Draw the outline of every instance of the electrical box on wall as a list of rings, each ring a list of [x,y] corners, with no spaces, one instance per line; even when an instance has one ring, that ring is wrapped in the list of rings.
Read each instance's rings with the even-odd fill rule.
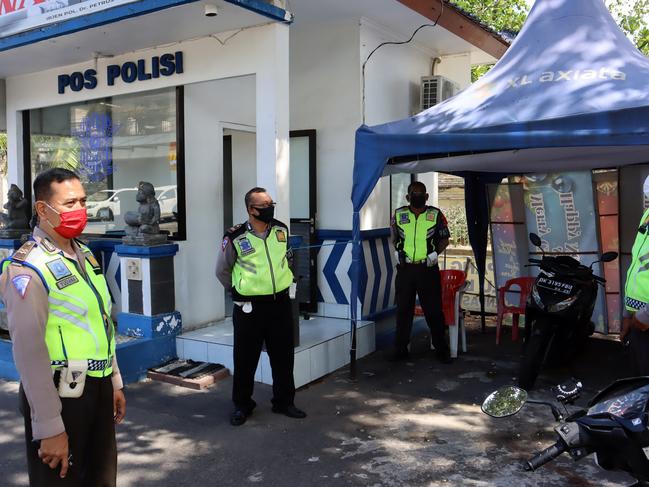
[[[437,75],[435,76],[427,76],[421,78],[420,93],[420,111],[425,110],[453,96],[459,92],[459,85],[456,83],[442,76]]]

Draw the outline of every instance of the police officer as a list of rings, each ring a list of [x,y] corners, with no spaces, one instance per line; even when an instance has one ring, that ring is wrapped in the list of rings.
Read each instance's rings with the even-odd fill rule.
[[[306,414],[294,405],[295,388],[293,375],[294,355],[293,320],[290,297],[294,297],[294,279],[291,269],[292,259],[288,249],[288,227],[274,218],[274,203],[264,188],[255,187],[245,194],[245,203],[249,217],[248,221],[231,229],[225,234],[217,261],[216,276],[226,289],[231,291],[234,303],[233,315],[234,337],[234,372],[232,396],[235,408],[230,419],[232,426],[243,425],[257,404],[252,399],[255,373],[264,342],[266,346],[272,368],[273,386],[272,411],[294,418],[305,418]]]
[[[19,394],[20,407],[24,416],[28,471],[31,486],[55,487],[60,486],[116,486],[116,453],[115,424],[122,421],[125,411],[125,401],[120,374],[115,357],[115,339],[114,326],[110,319],[111,299],[101,268],[91,251],[76,239],[86,227],[86,195],[80,180],[73,172],[63,169],[50,169],[38,175],[34,182],[35,207],[39,221],[32,238],[1,265],[0,292],[6,305],[15,363],[20,375],[21,383]]]
[[[444,363],[450,363],[450,352],[445,338],[444,319],[442,308],[441,282],[437,256],[446,249],[450,236],[445,217],[438,208],[426,205],[428,198],[425,185],[420,181],[410,183],[406,198],[410,205],[396,209],[392,222],[392,233],[398,261],[396,280],[397,320],[394,352],[389,358],[395,361],[409,358],[408,346],[412,327],[416,295],[418,296],[430,331],[432,343],[435,348],[437,358]]]
[[[649,330],[649,310],[647,306],[649,300],[649,208],[643,213],[632,250],[632,261],[627,273],[625,288],[625,306],[622,330],[620,336],[621,342],[629,344],[631,376],[649,375]],[[645,199],[649,198],[649,177],[646,177],[643,188]]]

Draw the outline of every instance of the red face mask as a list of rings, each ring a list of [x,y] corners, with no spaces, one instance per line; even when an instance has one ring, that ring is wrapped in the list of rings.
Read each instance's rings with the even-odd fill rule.
[[[60,224],[56,227],[52,227],[58,234],[65,238],[70,239],[76,238],[81,235],[87,224],[87,212],[85,208],[83,208],[66,212],[59,212],[49,205],[46,205],[60,216]]]

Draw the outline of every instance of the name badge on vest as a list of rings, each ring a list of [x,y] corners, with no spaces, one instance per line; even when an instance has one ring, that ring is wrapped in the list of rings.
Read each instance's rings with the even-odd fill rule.
[[[247,255],[255,252],[255,249],[247,238],[243,238],[239,240],[239,246],[243,255]]]
[[[72,275],[72,273],[61,259],[56,259],[46,264],[48,268],[56,280],[58,281],[64,278]]]
[[[410,222],[409,218],[408,213],[400,213],[399,216],[399,224],[406,224]]]
[[[277,230],[276,233],[277,238],[278,242],[286,242],[286,236],[285,232],[281,230]]]

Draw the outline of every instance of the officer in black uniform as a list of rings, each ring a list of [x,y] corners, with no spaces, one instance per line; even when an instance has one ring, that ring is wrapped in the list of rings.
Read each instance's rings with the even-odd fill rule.
[[[217,261],[216,275],[226,289],[231,291],[233,299],[234,357],[233,400],[235,407],[230,419],[232,426],[239,426],[244,424],[257,405],[252,398],[255,373],[264,342],[268,353],[272,369],[273,385],[272,411],[294,418],[305,418],[306,414],[294,405],[295,388],[293,375],[294,359],[293,319],[290,299],[295,297],[295,287],[292,269],[292,256],[288,248],[288,227],[273,218],[275,205],[265,189],[256,187],[250,190],[245,196],[245,202],[249,217],[248,221],[229,230],[224,237]]]
[[[408,345],[410,340],[416,295],[418,296],[431,334],[431,339],[438,359],[443,363],[451,363],[449,349],[445,336],[445,326],[442,306],[441,281],[438,263],[438,255],[445,250],[448,245],[450,235],[445,217],[438,208],[426,205],[429,196],[423,183],[418,181],[409,184],[407,198],[409,205],[396,209],[392,222],[392,233],[398,261],[396,280],[397,320],[394,352],[388,358],[395,361],[409,358]]]

